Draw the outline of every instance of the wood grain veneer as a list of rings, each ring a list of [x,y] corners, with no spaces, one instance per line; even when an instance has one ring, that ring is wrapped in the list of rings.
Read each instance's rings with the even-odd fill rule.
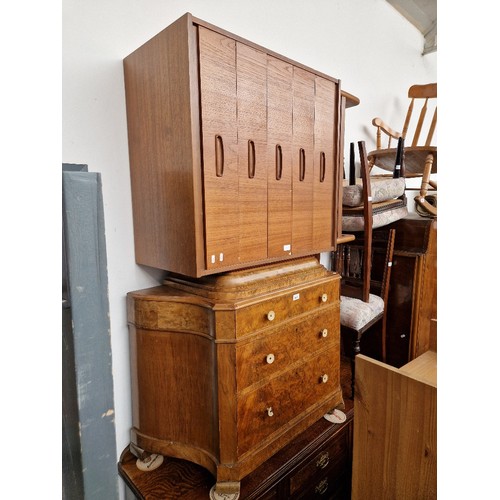
[[[338,181],[342,160],[343,116],[339,80],[328,76],[186,14],[124,59],[136,262],[188,276],[196,277],[334,250],[341,228],[338,221],[339,187]],[[356,97],[343,93],[343,106],[356,104]]]
[[[333,424],[321,418],[296,437],[292,441],[249,474],[242,479],[240,498],[248,500],[287,500],[301,498],[334,498],[340,500],[350,500],[351,467],[352,451],[353,401],[347,396],[345,402],[346,423]],[[127,448],[121,455],[118,470],[127,487],[127,499],[153,500],[158,498],[169,499],[197,500],[207,498],[215,479],[207,470],[191,462],[167,457],[159,468],[153,471],[143,472],[136,467],[136,459]],[[349,359],[344,357],[341,361],[341,385],[345,395],[350,396],[351,376]]]
[[[167,278],[164,285],[128,294],[132,376],[133,422],[130,442],[139,449],[193,461],[215,474],[219,483],[238,482],[329,410],[343,404],[340,381],[339,298],[339,276],[328,271],[313,257],[284,263],[198,279],[173,276]]]

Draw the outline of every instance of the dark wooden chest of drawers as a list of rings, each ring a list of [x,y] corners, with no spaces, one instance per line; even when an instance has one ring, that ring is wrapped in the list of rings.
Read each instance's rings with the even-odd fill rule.
[[[343,404],[340,382],[339,316],[339,276],[326,270],[315,258],[305,258],[291,262],[197,279],[170,276],[161,287],[128,293],[132,381],[133,425],[131,440],[134,449],[185,459],[205,467],[217,478],[217,483],[238,490],[239,482],[331,409]]]

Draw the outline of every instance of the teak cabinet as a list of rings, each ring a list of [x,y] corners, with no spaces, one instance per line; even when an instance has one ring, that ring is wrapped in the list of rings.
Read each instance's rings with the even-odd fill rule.
[[[341,91],[339,80],[320,73],[186,14],[124,59],[136,259],[138,263],[194,277],[315,254],[334,249],[340,231],[338,202],[340,190],[344,108],[357,103],[357,99]]]
[[[268,459],[330,410],[343,405],[340,381],[339,316],[339,275],[329,272],[312,256],[301,259],[197,279],[170,275],[161,286],[128,294],[132,383],[133,428],[131,434],[132,448],[138,456],[144,451],[190,460],[206,468],[216,476],[218,493],[239,491],[239,481]]]

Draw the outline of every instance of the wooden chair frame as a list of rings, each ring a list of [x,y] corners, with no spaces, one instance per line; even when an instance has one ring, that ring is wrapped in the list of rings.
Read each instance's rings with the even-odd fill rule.
[[[425,198],[429,190],[437,190],[437,182],[431,179],[431,174],[437,172],[437,147],[432,145],[437,123],[437,105],[434,111],[426,137],[423,145],[419,145],[425,119],[427,115],[429,100],[437,98],[437,83],[411,86],[408,92],[410,102],[403,127],[402,132],[397,132],[387,125],[382,119],[377,117],[372,120],[372,124],[377,128],[376,135],[376,150],[370,152],[368,156],[370,167],[377,166],[385,170],[392,170],[394,163],[396,148],[391,148],[391,141],[401,137],[406,140],[405,157],[405,163],[408,177],[413,176],[422,177],[419,193],[415,198],[415,202],[432,215],[437,217],[437,208],[429,203]],[[408,145],[407,135],[417,100],[422,104],[411,143]],[[387,146],[382,147],[382,133],[388,137]]]
[[[358,145],[361,162],[361,175],[363,186],[363,205],[364,219],[363,242],[363,278],[361,287],[350,284],[344,279],[341,288],[341,296],[356,298],[368,304],[371,287],[372,252],[373,248],[372,232],[373,212],[371,197],[371,186],[369,172],[369,166],[364,142],[360,141]],[[382,361],[386,360],[386,318],[390,279],[395,237],[395,229],[390,229],[388,238],[380,296],[384,303],[383,311],[357,330],[341,325],[341,330],[353,339],[353,354],[351,358],[352,382],[352,395],[354,398],[355,358],[360,352],[360,342],[364,333],[382,319],[381,349]],[[351,147],[351,170],[352,168],[354,151]]]

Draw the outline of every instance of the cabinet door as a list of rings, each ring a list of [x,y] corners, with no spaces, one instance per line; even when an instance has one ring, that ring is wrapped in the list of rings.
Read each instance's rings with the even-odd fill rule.
[[[334,159],[335,151],[334,140],[336,136],[335,119],[337,104],[337,87],[335,83],[316,75],[315,90],[315,114],[314,137],[314,162],[313,185],[313,248],[318,251],[331,250],[333,238],[333,201],[335,165]]]
[[[210,30],[199,27],[199,50],[203,161],[205,228],[205,253],[207,270],[214,269],[238,263],[239,208],[238,195],[236,67],[236,41]]]
[[[267,259],[267,172],[268,168],[267,145],[267,114],[266,109],[267,91],[266,87],[267,73],[267,53],[255,49],[241,43],[236,43],[237,91],[238,168],[239,224],[239,262],[246,262]]]
[[[314,147],[314,112],[315,76],[311,73],[300,68],[294,67],[293,80],[293,127],[292,150],[292,166],[293,170],[292,185],[293,193],[292,198],[293,202],[292,211],[292,253],[296,254],[313,250],[312,236],[313,232],[312,224],[313,202],[313,169]]]
[[[268,55],[267,75],[268,123],[268,221],[268,257],[278,257],[291,254],[292,234],[292,146],[292,114],[293,96],[292,91],[293,65]]]

